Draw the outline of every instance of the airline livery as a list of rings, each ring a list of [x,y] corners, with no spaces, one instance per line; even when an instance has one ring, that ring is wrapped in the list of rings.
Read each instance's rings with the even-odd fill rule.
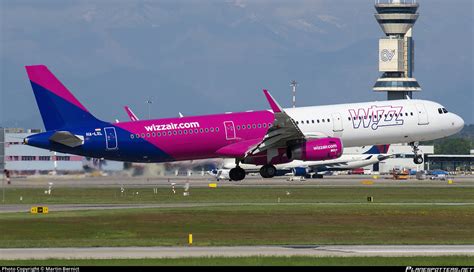
[[[229,173],[230,179],[237,181],[245,178],[245,171],[238,164],[243,163],[261,165],[260,172],[263,177],[273,177],[276,172],[275,165],[289,162],[293,160],[316,161],[336,159],[342,155],[343,147],[398,143],[410,143],[413,147],[415,163],[423,163],[423,158],[418,152],[418,142],[450,136],[460,131],[465,124],[461,117],[447,111],[441,104],[424,100],[398,100],[282,109],[267,90],[263,90],[272,110],[254,111],[150,120],[114,123],[102,121],[93,116],[44,65],[34,65],[25,67],[47,132],[32,135],[24,139],[25,144],[54,151],[104,159],[133,162],[163,162],[212,158],[235,158],[236,165]]]

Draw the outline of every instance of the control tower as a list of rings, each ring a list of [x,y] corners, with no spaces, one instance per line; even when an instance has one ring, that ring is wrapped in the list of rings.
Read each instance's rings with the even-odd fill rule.
[[[379,71],[383,73],[377,80],[373,88],[374,92],[387,92],[387,99],[390,100],[411,98],[414,91],[421,91],[421,87],[413,76],[414,64],[414,42],[412,36],[412,28],[419,15],[417,12],[419,5],[415,0],[376,0],[375,7],[376,10],[375,17],[384,32],[386,36],[379,40]]]

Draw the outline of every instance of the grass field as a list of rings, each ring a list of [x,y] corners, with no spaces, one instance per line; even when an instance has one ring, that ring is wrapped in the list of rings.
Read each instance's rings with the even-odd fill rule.
[[[45,214],[11,213],[2,214],[0,218],[1,247],[57,247],[106,246],[182,246],[187,244],[188,234],[192,232],[195,246],[244,245],[327,244],[474,244],[474,206],[427,206],[393,205],[384,206],[367,204],[359,205],[346,204],[338,205],[313,205],[309,204],[289,205],[267,205],[178,208],[107,210],[91,211],[56,212]]]
[[[276,203],[280,198],[280,202],[291,203],[367,203],[367,196],[374,196],[374,203],[453,203],[474,202],[474,188],[445,187],[435,188],[431,187],[401,188],[393,187],[369,187],[311,188],[297,188],[293,187],[283,188],[219,188],[215,189],[201,188],[190,188],[190,196],[184,197],[182,188],[176,188],[176,194],[172,193],[170,188],[159,188],[155,195],[152,188],[126,188],[124,193],[120,193],[120,188],[54,188],[51,195],[46,195],[43,189],[8,188],[5,192],[5,204],[80,204],[101,204],[125,203],[129,204],[138,203],[250,203]]]
[[[0,261],[0,265],[5,266],[99,266],[103,265],[110,266],[168,266],[172,265],[189,266],[241,266],[245,265],[252,266],[313,266],[317,265],[322,266],[474,266],[474,258],[465,256],[443,256],[441,257],[316,257],[239,257],[231,258],[217,257],[195,258],[181,258],[173,259],[169,258],[157,259],[94,259],[72,260],[53,259],[47,260],[14,260]]]
[[[0,214],[0,247],[139,246],[182,246],[187,244],[188,233],[193,233],[195,246],[235,245],[342,244],[474,244],[474,205],[452,205],[448,203],[472,203],[474,199],[474,188],[443,187],[439,188],[418,187],[414,188],[378,188],[368,186],[364,187],[310,188],[203,188],[190,188],[191,196],[184,197],[180,187],[174,195],[169,188],[159,188],[155,195],[152,188],[142,188],[126,189],[122,196],[119,188],[54,188],[51,195],[45,195],[42,189],[21,189],[9,188],[6,192],[6,204],[62,204],[83,203],[87,204],[204,203],[235,203],[231,206],[211,205],[204,207],[101,210],[60,212],[52,210],[49,214],[9,213]],[[367,196],[374,196],[374,203],[367,203]]]

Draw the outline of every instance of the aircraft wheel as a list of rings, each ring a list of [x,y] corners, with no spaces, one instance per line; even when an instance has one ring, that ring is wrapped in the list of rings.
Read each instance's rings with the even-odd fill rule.
[[[422,164],[424,160],[423,161],[423,156],[421,155],[416,155],[413,160],[415,164]]]
[[[274,177],[276,173],[276,169],[274,165],[269,164],[261,167],[259,173],[260,171],[260,175],[264,178],[270,178]]]
[[[234,167],[236,168],[232,168],[229,173],[229,176],[232,181],[239,181],[244,179],[246,174],[244,169],[243,169],[240,167]]]

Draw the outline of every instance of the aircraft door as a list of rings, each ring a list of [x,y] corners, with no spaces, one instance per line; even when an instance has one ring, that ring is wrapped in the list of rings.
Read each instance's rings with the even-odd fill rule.
[[[343,131],[343,125],[342,118],[340,114],[341,113],[332,113],[333,130],[334,132],[338,132]]]
[[[116,150],[118,147],[116,131],[114,127],[107,127],[105,128],[104,129],[105,133],[106,145],[106,150]]]
[[[226,140],[231,140],[236,139],[236,134],[234,125],[233,121],[225,121],[224,124],[225,132],[226,136]]]
[[[425,104],[419,103],[415,105],[417,110],[418,116],[418,125],[425,125],[429,124],[428,116],[424,105]]]

